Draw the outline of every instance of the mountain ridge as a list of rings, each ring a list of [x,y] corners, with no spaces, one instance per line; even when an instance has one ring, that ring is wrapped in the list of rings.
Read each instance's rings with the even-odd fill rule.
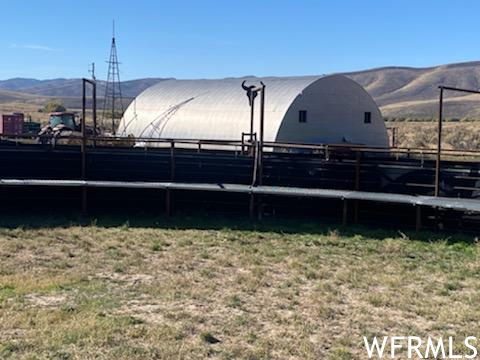
[[[41,80],[26,78],[12,78],[14,79],[0,80],[0,90],[14,91],[27,94],[32,94],[49,97],[80,97],[82,94],[82,78],[62,78]],[[167,80],[164,78],[143,78],[131,80],[121,82],[122,86],[122,95],[126,97],[135,97],[142,91],[148,87],[160,81]],[[97,93],[100,97],[105,93],[106,81],[97,80]]]
[[[372,96],[380,107],[384,116],[389,117],[400,117],[431,118],[436,116],[438,100],[438,86],[443,85],[471,89],[480,89],[480,61],[472,61],[418,68],[403,66],[388,66],[358,71],[341,73],[362,85]],[[30,78],[13,78],[0,81],[0,101],[38,101],[51,98],[66,99],[71,104],[74,98],[81,98],[81,79],[74,79],[62,78],[42,80]],[[445,117],[471,117],[480,118],[480,95],[478,103],[466,94],[461,93],[447,92],[445,103]],[[122,82],[122,95],[129,99],[136,97],[139,93],[157,82],[173,78],[150,77],[130,80]],[[102,97],[105,92],[106,81],[98,80],[97,94]]]

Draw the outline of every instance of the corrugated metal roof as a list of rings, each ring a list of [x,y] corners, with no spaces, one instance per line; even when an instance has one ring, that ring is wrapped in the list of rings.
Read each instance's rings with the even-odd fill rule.
[[[131,135],[141,138],[224,140],[241,140],[242,133],[250,133],[250,105],[242,84],[245,79],[248,85],[264,82],[266,86],[264,140],[297,143],[349,143],[383,147],[388,146],[388,137],[385,125],[378,107],[370,96],[359,84],[341,74],[340,75],[318,76],[270,78],[232,78],[217,80],[170,80],[162,81],[144,91],[131,103],[117,129],[117,134],[121,136]],[[260,101],[256,99],[254,130],[259,135],[259,115]],[[307,114],[308,121],[299,121],[299,115],[303,111]],[[368,122],[363,118],[366,113],[370,115]]]
[[[169,80],[163,81],[147,89],[134,100],[126,111],[123,119],[118,128],[118,134],[123,135],[133,134],[138,137],[187,138],[228,140],[239,139],[242,132],[249,132],[250,116],[250,110],[247,96],[241,85],[243,80],[247,80],[247,85],[254,84],[259,84],[260,80],[264,81],[267,87],[266,94],[265,119],[265,141],[274,141],[279,128],[286,112],[294,100],[308,86],[322,78],[321,76],[310,76],[306,77],[266,78],[233,78],[217,80]],[[258,97],[256,101],[257,111],[259,107]]]

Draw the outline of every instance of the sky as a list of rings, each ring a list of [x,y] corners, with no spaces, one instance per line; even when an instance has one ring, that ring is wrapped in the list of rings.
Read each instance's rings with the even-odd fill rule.
[[[114,1],[0,0],[0,79],[23,77],[43,79],[55,78],[88,77],[89,63],[96,62],[97,78],[105,80],[114,18],[121,79],[126,80],[144,77],[207,78],[237,77],[249,75],[264,76],[313,75],[341,72],[348,72],[386,66],[402,66],[425,67],[449,63],[480,60],[480,0],[331,0],[158,0]]]

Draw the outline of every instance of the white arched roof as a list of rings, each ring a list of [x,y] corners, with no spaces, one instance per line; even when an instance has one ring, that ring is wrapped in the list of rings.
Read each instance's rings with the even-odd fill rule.
[[[381,117],[377,107],[371,98],[358,84],[342,75],[269,78],[232,78],[217,80],[165,80],[148,88],[135,99],[126,110],[117,130],[117,134],[121,136],[133,135],[137,137],[177,139],[195,139],[240,140],[242,132],[249,132],[250,124],[250,109],[248,99],[241,85],[244,80],[250,85],[264,82],[266,86],[264,141],[289,140],[289,136],[279,134],[281,127],[288,128],[290,133],[295,133],[295,143],[303,140],[299,135],[303,130],[295,128],[296,121],[290,121],[294,127],[285,125],[286,114],[295,102],[301,103],[302,95],[310,93],[315,94],[315,88],[322,87],[323,82],[330,88],[332,81],[348,87],[351,94],[368,98],[371,102],[367,111],[373,110],[375,121],[378,121],[377,117]],[[260,96],[257,96],[256,103],[255,130],[258,134]],[[321,103],[313,98],[308,103],[300,105],[309,108]],[[330,126],[335,127],[339,125],[331,122]],[[341,141],[332,137],[332,141]],[[306,137],[302,142],[309,142]],[[358,100],[353,96],[352,101]],[[317,135],[318,141],[322,140]]]

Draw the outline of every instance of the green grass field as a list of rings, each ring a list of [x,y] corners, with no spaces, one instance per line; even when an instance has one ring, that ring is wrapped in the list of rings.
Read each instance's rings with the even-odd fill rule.
[[[282,224],[271,222],[253,225],[245,221],[193,217],[159,221],[123,222],[104,220],[85,220],[77,221],[2,217],[0,232],[0,358],[7,359],[352,359],[366,359],[362,336],[404,335],[429,336],[465,336],[479,333],[480,274],[479,247],[472,238],[422,233],[419,238],[395,231],[375,231],[358,228],[343,229],[333,225],[287,222]]]

